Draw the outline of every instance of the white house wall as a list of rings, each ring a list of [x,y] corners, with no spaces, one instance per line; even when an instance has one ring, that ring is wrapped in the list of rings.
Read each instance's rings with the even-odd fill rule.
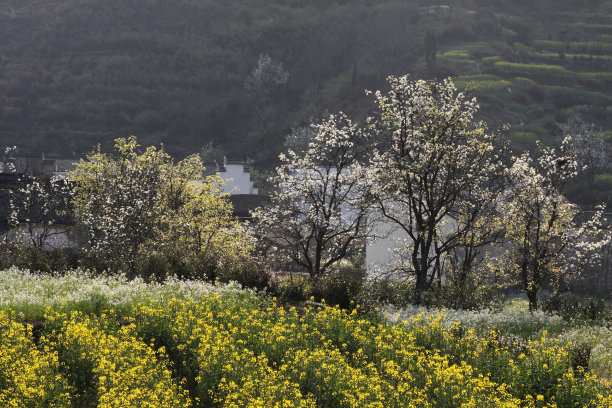
[[[250,173],[244,171],[244,164],[225,164],[225,171],[218,173],[226,184],[223,188],[223,193],[236,194],[258,194],[257,189],[253,187],[253,183],[250,179]]]
[[[393,222],[380,215],[374,215],[377,220],[369,237],[366,242],[366,269],[369,277],[392,278],[399,277],[393,272],[402,262],[402,249],[406,248],[410,249],[412,240],[403,229]],[[456,228],[456,221],[451,217],[445,217],[445,223],[442,227],[442,234],[449,234],[452,230]]]
[[[47,238],[43,249],[47,250],[71,248],[75,249],[79,248],[77,233],[62,225],[52,227]],[[16,242],[20,241],[26,244],[30,244],[30,235],[26,226],[21,226],[12,229],[3,236],[10,241]],[[34,226],[34,236],[40,235],[43,231],[43,226]]]

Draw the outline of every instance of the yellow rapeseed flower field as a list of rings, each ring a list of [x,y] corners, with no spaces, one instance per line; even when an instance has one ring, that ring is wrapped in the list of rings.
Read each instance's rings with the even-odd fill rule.
[[[0,407],[315,407],[479,407],[609,407],[612,402],[604,392],[607,386],[573,363],[570,353],[555,340],[544,336],[536,341],[518,343],[502,338],[495,331],[482,338],[458,325],[446,328],[438,316],[423,315],[393,324],[367,318],[357,310],[349,312],[334,308],[286,309],[264,299],[209,294],[197,299],[160,299],[134,305],[129,312],[108,310],[99,315],[63,311],[61,307],[48,308],[41,336],[33,337],[30,326],[21,323],[13,312],[0,312]]]

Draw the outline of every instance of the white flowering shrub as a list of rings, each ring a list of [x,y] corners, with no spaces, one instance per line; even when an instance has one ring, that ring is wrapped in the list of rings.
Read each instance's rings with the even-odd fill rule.
[[[69,207],[72,194],[72,190],[67,178],[60,176],[55,176],[50,178],[40,177],[32,177],[23,175],[19,180],[19,189],[10,191],[10,204],[9,223],[13,229],[15,241],[30,245],[40,249],[47,249],[55,247],[57,242],[68,242],[67,221],[70,217]],[[64,228],[58,228],[58,224],[64,224]],[[57,237],[61,235],[63,239]]]

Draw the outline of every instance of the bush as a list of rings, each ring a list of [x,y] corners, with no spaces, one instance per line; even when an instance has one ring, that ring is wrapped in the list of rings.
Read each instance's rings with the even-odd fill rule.
[[[196,259],[192,256],[187,256],[180,251],[152,252],[139,256],[136,266],[136,275],[148,281],[162,281],[171,276],[183,279],[202,279],[210,281],[214,281],[217,269],[216,262],[210,259],[203,257]]]
[[[83,269],[88,271],[94,274],[99,275],[109,272],[119,272],[121,269],[121,264],[112,258],[109,254],[102,250],[88,249],[83,249],[80,254],[79,266]]]
[[[265,270],[265,269],[251,258],[246,258],[237,263],[231,265],[225,268],[220,268],[217,273],[217,281],[225,283],[234,281],[245,287],[260,290],[266,290],[271,288],[271,277]]]
[[[281,304],[304,301],[310,298],[312,291],[312,280],[307,276],[293,274],[284,276],[277,279],[274,285],[275,290],[278,300]]]
[[[364,281],[364,277],[363,273],[356,272],[352,270],[335,270],[321,277],[313,282],[312,295],[317,301],[325,300],[328,305],[337,305],[341,308],[346,309],[352,308],[356,305],[355,301],[362,288]]]
[[[26,269],[35,272],[59,273],[64,271],[68,268],[76,267],[76,255],[70,250],[53,249],[49,251],[29,245],[9,243],[5,243],[0,246],[0,268],[7,269],[14,266],[20,269]]]
[[[447,308],[471,310],[478,310],[488,308],[497,308],[503,301],[504,296],[497,287],[490,285],[485,285],[477,287],[468,287],[462,291],[455,285],[451,283],[446,283],[438,287],[433,287],[422,294],[420,305],[429,308]],[[385,305],[392,305],[396,307],[404,307],[417,303],[413,283],[401,281],[373,280],[364,284],[356,302],[364,307],[375,307]]]
[[[362,289],[358,297],[357,303],[364,307],[368,307],[372,308],[381,305],[389,304],[400,307],[404,307],[412,302],[411,292],[414,284],[402,281],[380,280],[368,280],[362,285]]]
[[[500,291],[498,287],[494,285],[489,285],[473,286],[469,285],[465,288],[460,288],[451,282],[442,284],[440,287],[435,287],[426,292],[422,300],[423,305],[429,307],[438,307],[469,310],[492,309],[498,309],[505,297]]]
[[[589,297],[585,298],[569,292],[559,292],[544,301],[541,308],[545,311],[557,314],[567,321],[580,320],[599,320],[606,317],[606,310],[605,303],[602,299]]]

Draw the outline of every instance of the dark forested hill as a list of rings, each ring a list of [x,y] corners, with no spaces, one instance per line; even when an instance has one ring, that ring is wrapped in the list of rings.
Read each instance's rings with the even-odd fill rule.
[[[464,0],[445,3],[401,0],[6,0],[0,3],[0,143],[61,154],[83,153],[100,141],[105,147],[116,137],[134,134],[145,144],[163,142],[172,153],[182,155],[200,150],[211,142],[233,158],[252,158],[262,167],[274,159],[290,129],[329,111],[341,110],[363,117],[373,106],[362,90],[384,88],[386,75],[407,73],[424,78],[454,76],[460,88],[469,86],[482,104],[482,116],[493,126],[508,122],[512,126],[510,135],[517,149],[531,148],[537,138],[551,143],[559,133],[558,125],[578,116],[605,129],[612,129],[612,1],[588,0]],[[256,66],[261,55],[270,57],[267,67],[289,75],[277,80],[267,78],[254,85],[246,80]]]

